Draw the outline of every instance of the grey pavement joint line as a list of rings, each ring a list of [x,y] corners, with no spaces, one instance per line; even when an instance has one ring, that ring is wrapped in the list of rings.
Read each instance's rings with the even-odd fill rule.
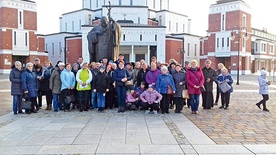
[[[110,121],[110,117],[112,116],[109,116],[108,120],[105,126],[105,128],[103,134],[101,134],[101,137],[99,142],[95,151],[95,155],[97,153],[99,146],[101,143],[102,138],[104,134],[107,129],[108,123]],[[91,117],[91,118],[88,122],[90,122],[93,117]],[[87,124],[88,124],[89,123],[87,123]]]
[[[179,145],[192,145],[189,143],[184,135],[179,129],[170,117],[166,116],[162,116],[162,118],[169,129],[173,135]],[[188,144],[186,143],[188,142]]]
[[[151,143],[152,145],[153,143],[149,130],[147,121],[145,117],[147,116],[145,115],[144,114],[145,125],[146,125],[149,136]],[[139,147],[140,149],[140,144]]]

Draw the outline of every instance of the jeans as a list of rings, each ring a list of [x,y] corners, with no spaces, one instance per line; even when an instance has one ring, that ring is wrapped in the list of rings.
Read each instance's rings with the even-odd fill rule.
[[[17,113],[17,109],[19,111],[21,111],[21,107],[22,95],[13,95],[13,112],[16,113]]]
[[[116,88],[117,98],[118,106],[121,107],[125,107],[125,103],[126,93],[126,87],[124,86],[116,86],[115,90]]]
[[[90,91],[88,90],[84,90],[86,91],[78,91],[78,98],[79,102],[80,110],[87,110],[88,106],[89,107],[88,103],[89,95]]]
[[[57,94],[53,94],[53,104],[54,110],[58,110],[59,106],[59,95]]]
[[[91,100],[92,108],[98,108],[97,103],[97,93],[95,93],[92,89],[92,93],[91,97],[92,95]]]
[[[97,97],[97,107],[100,108],[105,108],[105,93],[100,93],[98,92],[96,93]]]
[[[199,96],[201,95],[197,94],[190,94],[190,100],[191,110],[194,111],[198,111],[199,101]]]

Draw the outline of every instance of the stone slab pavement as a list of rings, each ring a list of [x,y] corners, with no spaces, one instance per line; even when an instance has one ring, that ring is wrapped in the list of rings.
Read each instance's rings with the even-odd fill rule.
[[[249,155],[276,154],[276,127],[275,125],[276,111],[274,99],[276,98],[276,88],[272,87],[269,101],[268,102],[269,113],[263,112],[254,105],[262,97],[258,94],[256,82],[254,76],[243,81],[238,86],[234,85],[235,92],[231,95],[231,101],[229,110],[221,110],[216,106],[212,109],[208,110],[204,110],[200,107],[200,115],[192,115],[187,107],[183,109],[182,114],[174,114],[172,110],[170,114],[166,115],[159,114],[155,116],[151,114],[147,115],[140,111],[130,111],[123,114],[117,114],[116,110],[108,110],[103,113],[99,113],[95,111],[91,111],[80,113],[77,111],[54,113],[56,112],[41,110],[36,114],[26,115],[13,115],[11,112],[11,97],[8,91],[10,84],[7,79],[0,77],[0,90],[2,90],[0,100],[0,109],[7,108],[7,111],[2,113],[0,119],[0,154],[97,154],[101,155],[106,154],[120,154],[143,155],[158,154],[181,155],[185,154],[190,155],[215,155],[228,155],[233,154]]]

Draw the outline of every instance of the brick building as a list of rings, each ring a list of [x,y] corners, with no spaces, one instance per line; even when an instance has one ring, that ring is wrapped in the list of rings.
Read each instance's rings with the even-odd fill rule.
[[[275,52],[275,37],[274,41],[270,39],[270,43],[269,43],[269,38],[273,38],[268,35],[261,35],[264,37],[257,36],[251,26],[251,10],[249,5],[242,0],[218,0],[216,4],[211,5],[209,9],[209,24],[206,37],[201,38],[200,54],[201,56],[201,66],[203,66],[207,58],[213,61],[213,66],[216,70],[217,63],[223,63],[229,70],[231,74],[237,74],[238,69],[240,70],[239,74],[249,74],[257,72],[263,65],[263,68],[266,60],[271,62],[266,62],[269,73],[272,69],[271,64],[272,57],[274,60]],[[260,52],[261,51],[254,52],[255,47],[260,47],[262,42],[263,49],[269,49],[270,47],[271,52],[266,51]],[[260,61],[256,60],[256,59],[263,59]]]
[[[24,64],[28,62],[33,62],[33,59],[37,57],[40,58],[42,62],[49,58],[44,48],[45,46],[44,36],[40,35],[37,35],[37,17],[36,4],[34,1],[24,0],[1,0],[0,3],[0,74],[5,74],[9,73],[12,64],[16,61],[20,61]]]

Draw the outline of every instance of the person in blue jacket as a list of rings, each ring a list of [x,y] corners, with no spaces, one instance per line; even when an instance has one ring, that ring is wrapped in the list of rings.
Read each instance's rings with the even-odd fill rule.
[[[129,73],[124,67],[124,61],[119,61],[118,63],[118,67],[114,72],[113,76],[115,83],[115,89],[117,94],[117,98],[118,106],[119,106],[118,113],[123,112],[121,113],[125,112],[125,107],[126,89],[125,82],[132,79]]]
[[[160,106],[162,114],[166,114],[165,113],[169,114],[169,105],[171,100],[172,94],[171,95],[168,91],[170,86],[172,90],[172,93],[175,93],[176,89],[174,81],[172,75],[168,73],[168,68],[165,66],[164,66],[161,68],[162,74],[159,75],[156,82],[156,90],[162,95],[162,99],[160,103]]]
[[[220,108],[221,109],[225,108],[223,109],[227,110],[228,109],[230,101],[230,95],[233,91],[233,87],[232,86],[233,80],[230,74],[229,74],[227,69],[226,68],[222,68],[221,70],[221,74],[219,75],[218,76],[216,81],[219,85],[223,83],[223,82],[227,82],[231,87],[232,88],[228,91],[224,93],[220,90],[221,96],[221,104],[222,104]]]
[[[33,64],[30,62],[26,64],[26,68],[22,74],[21,77],[22,83],[22,87],[24,94],[24,98],[26,98],[30,100],[31,102],[31,111],[26,111],[26,113],[31,113],[29,112],[36,113],[37,113],[39,107],[38,107],[36,98],[38,95],[38,85],[37,76],[34,70],[33,69]]]
[[[61,103],[63,103],[64,110],[65,112],[70,110],[70,103],[65,103],[65,99],[67,95],[68,96],[72,94],[74,95],[73,89],[75,88],[76,81],[74,73],[71,71],[72,67],[71,64],[67,63],[65,66],[65,68],[61,73],[60,77],[61,81]]]
[[[11,84],[11,94],[13,97],[13,109],[14,115],[17,115],[18,113],[22,113],[21,106],[22,95],[23,93],[22,88],[21,77],[22,69],[22,65],[20,61],[16,61],[12,67],[12,69],[10,73],[9,77]]]

